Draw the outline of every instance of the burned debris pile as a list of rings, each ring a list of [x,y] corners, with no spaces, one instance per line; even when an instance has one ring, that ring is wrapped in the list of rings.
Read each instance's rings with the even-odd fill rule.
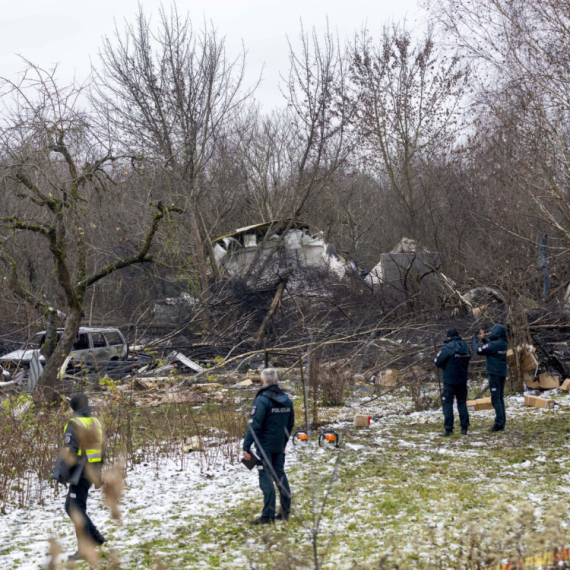
[[[215,240],[209,294],[199,299],[182,290],[178,296],[156,302],[147,320],[124,336],[118,329],[81,328],[74,349],[60,371],[58,390],[65,395],[78,389],[127,391],[135,395],[135,401],[144,406],[186,402],[197,404],[228,399],[228,389],[254,389],[258,371],[267,366],[277,367],[291,382],[310,382],[323,400],[336,405],[354,390],[383,393],[408,385],[421,401],[422,387],[440,382],[432,362],[448,328],[457,328],[466,339],[495,322],[506,322],[511,332],[510,376],[513,384],[539,390],[560,386],[570,375],[570,324],[564,310],[542,309],[527,299],[519,299],[516,311],[507,294],[483,284],[463,291],[441,271],[441,254],[428,251],[413,240],[403,238],[390,253],[381,254],[379,263],[368,273],[340,256],[318,235],[311,235],[306,225],[288,220],[245,227]],[[0,381],[0,392],[32,390],[43,365],[40,332],[33,344],[2,357],[6,371]],[[474,379],[484,374],[483,361],[475,358],[470,369]]]

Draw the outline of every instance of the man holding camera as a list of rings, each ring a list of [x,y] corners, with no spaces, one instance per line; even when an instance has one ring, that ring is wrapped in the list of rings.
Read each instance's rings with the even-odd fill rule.
[[[486,371],[489,377],[489,385],[491,393],[491,401],[495,411],[495,420],[494,425],[488,430],[492,432],[504,431],[506,422],[506,416],[504,398],[504,393],[507,371],[507,354],[508,348],[506,328],[500,324],[492,326],[490,337],[486,338],[482,328],[473,338],[473,347],[476,353],[486,357]]]

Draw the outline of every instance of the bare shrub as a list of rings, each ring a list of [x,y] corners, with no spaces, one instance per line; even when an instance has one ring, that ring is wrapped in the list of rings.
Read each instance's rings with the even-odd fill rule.
[[[409,387],[415,411],[422,411],[435,409],[441,406],[439,397],[434,397],[431,392],[431,385],[426,382],[427,374],[419,367],[413,367],[405,373],[403,377],[407,386]]]
[[[33,495],[41,504],[45,491],[54,485],[49,478],[53,461],[56,455],[57,446],[63,432],[64,416],[59,410],[38,408],[26,394],[4,400],[0,409],[0,449],[2,449],[2,459],[0,463],[0,513],[5,513],[7,504],[12,503],[25,508]]]
[[[109,505],[117,516],[116,508],[121,490],[119,474],[125,469],[143,461],[159,469],[165,460],[176,460],[184,470],[187,460],[179,444],[184,436],[199,436],[205,450],[198,455],[201,469],[206,470],[219,463],[237,463],[240,459],[239,443],[247,428],[247,420],[230,405],[222,403],[211,403],[197,408],[190,403],[168,405],[157,408],[143,408],[136,406],[132,399],[115,393],[115,395],[95,399],[91,402],[95,415],[101,420],[106,437],[106,466],[111,467],[112,485],[107,485]],[[2,454],[0,465],[0,513],[5,512],[8,504],[24,507],[37,500],[41,502],[47,491],[57,492],[56,483],[50,479],[53,465],[62,439],[63,429],[70,411],[66,403],[60,407],[38,408],[28,396],[22,395],[5,401],[0,411],[0,447]]]
[[[345,404],[350,392],[349,386],[350,378],[349,371],[345,370],[341,370],[332,366],[322,366],[319,378],[319,386],[321,394],[322,404],[328,407],[339,407]]]

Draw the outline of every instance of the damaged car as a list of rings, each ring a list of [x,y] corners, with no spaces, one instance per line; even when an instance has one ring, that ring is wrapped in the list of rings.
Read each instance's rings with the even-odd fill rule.
[[[128,354],[128,346],[121,332],[115,328],[101,328],[81,327],[70,354],[70,359],[79,362],[86,362],[120,360],[126,359]],[[14,365],[24,365],[29,366],[35,356],[41,364],[45,364],[45,357],[40,353],[46,339],[46,330],[36,334],[18,349],[0,357],[0,364],[5,366]],[[58,343],[64,329],[57,329],[57,336]]]

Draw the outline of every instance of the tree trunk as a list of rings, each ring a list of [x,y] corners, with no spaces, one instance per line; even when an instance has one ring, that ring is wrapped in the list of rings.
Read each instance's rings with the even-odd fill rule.
[[[59,371],[63,363],[72,349],[78,333],[82,318],[82,311],[78,308],[72,308],[69,312],[63,333],[53,353],[46,363],[37,385],[38,397],[46,403],[54,402],[56,400],[58,384],[58,377]]]
[[[208,272],[206,258],[204,250],[204,241],[201,235],[197,217],[194,209],[194,205],[193,203],[189,210],[192,236],[196,244],[196,253],[202,296],[205,301],[208,298],[209,288]]]
[[[45,340],[44,344],[41,348],[41,353],[44,357],[47,362],[52,355],[56,347],[57,343],[57,310],[48,310],[47,315],[47,322]]]
[[[213,246],[210,236],[208,232],[203,218],[201,214],[199,214],[200,219],[204,233],[204,238],[210,260],[211,265],[214,278],[214,281],[217,282],[220,280],[220,273]]]
[[[198,266],[201,294],[201,298],[203,306],[204,322],[204,328],[208,331],[211,327],[211,318],[209,305],[210,295],[208,272],[206,258],[204,248],[204,241],[201,235],[194,204],[192,203],[189,209],[191,232],[196,244],[196,254]]]

